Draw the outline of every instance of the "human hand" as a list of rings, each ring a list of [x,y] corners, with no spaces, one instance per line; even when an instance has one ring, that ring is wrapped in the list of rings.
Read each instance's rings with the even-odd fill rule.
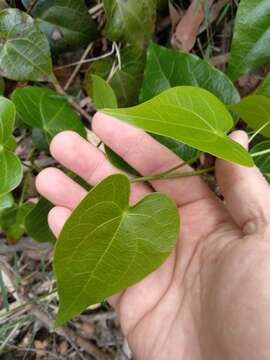
[[[211,360],[270,359],[269,335],[270,331],[270,252],[269,216],[270,192],[268,185],[257,168],[246,168],[217,159],[216,170],[217,180],[225,199],[226,206],[212,193],[201,178],[185,178],[155,181],[151,184],[154,189],[168,194],[177,203],[181,216],[181,232],[178,244],[168,260],[156,271],[136,285],[115,296],[109,300],[118,313],[122,328],[137,359],[154,360]],[[160,173],[179,164],[179,158],[142,131],[131,127],[113,118],[97,113],[93,120],[93,130],[104,142],[144,176]],[[104,178],[119,171],[108,162],[102,152],[73,132],[63,132],[56,136],[51,144],[51,152],[55,159],[94,186]],[[48,168],[39,174],[36,182],[39,192],[55,204],[49,215],[49,225],[57,236],[74,208],[86,194],[85,190],[59,170],[55,168]],[[131,203],[135,203],[152,190],[147,184],[132,184]],[[231,136],[237,141],[247,147],[247,137],[245,133],[237,131]],[[189,171],[186,166],[178,171]]]

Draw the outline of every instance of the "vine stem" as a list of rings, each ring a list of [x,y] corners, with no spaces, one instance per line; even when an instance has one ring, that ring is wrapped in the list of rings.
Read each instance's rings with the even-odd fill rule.
[[[270,149],[265,150],[254,153],[249,154],[253,157],[256,157],[261,155],[265,155],[270,153]]]
[[[199,176],[212,171],[216,168],[215,167],[211,167],[209,168],[203,169],[190,172],[177,173],[171,172],[164,173],[158,174],[151,176],[142,177],[133,179],[130,180],[131,183],[137,183],[153,181],[158,180],[174,179],[179,178],[188,177]]]
[[[37,2],[37,0],[32,0],[30,3],[30,4],[27,10],[27,14],[31,14],[32,11]]]
[[[70,105],[83,117],[90,123],[91,123],[92,119],[90,115],[83,109],[72,99],[71,99],[62,87],[58,82],[56,82],[52,85],[54,85],[56,91],[61,95],[65,96]]]

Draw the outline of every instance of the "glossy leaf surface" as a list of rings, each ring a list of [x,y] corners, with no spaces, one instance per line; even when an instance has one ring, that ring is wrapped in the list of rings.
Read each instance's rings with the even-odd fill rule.
[[[267,137],[270,137],[270,98],[262,95],[252,95],[243,99],[240,103],[231,105],[229,108],[232,110],[250,126],[253,130],[258,130],[264,127],[259,133]]]
[[[48,225],[48,215],[49,211],[54,207],[50,202],[43,198],[41,198],[31,211],[27,214],[25,221],[25,226],[27,234],[37,241],[43,243],[49,242],[54,244],[56,240]]]
[[[153,43],[151,43],[148,51],[147,62],[145,71],[143,84],[140,96],[141,103],[150,99],[164,91],[172,87],[186,85],[197,86],[205,89],[211,92],[226,104],[230,104],[239,101],[240,99],[238,92],[229,78],[223,73],[215,68],[206,61],[201,59],[198,57],[189,53],[168,49]]]
[[[104,7],[107,20],[105,31],[105,34],[107,38],[113,41],[121,41],[133,44],[139,44],[149,40],[154,29],[156,8],[156,0],[142,0],[138,1],[130,0],[121,1],[115,0],[103,0]]]
[[[89,14],[84,0],[38,0],[31,12],[31,14],[36,20],[40,28],[46,35],[52,47],[56,50],[65,50],[74,49],[88,45],[89,43],[97,38],[98,34],[96,25]],[[30,6],[31,0],[24,0],[23,2],[27,9]]]
[[[33,128],[39,128],[43,130],[49,142],[58,133],[65,130],[71,130],[76,132],[85,137],[85,130],[80,119],[80,117],[71,106],[70,106],[65,98],[53,91],[46,88],[34,87],[29,86],[15,90],[12,95],[12,99],[16,106],[17,111],[22,120],[28,125]]]
[[[237,13],[231,51],[231,55],[227,73],[232,80],[237,80],[240,76],[253,70],[270,61],[270,50],[269,46],[270,38],[270,0],[240,0],[239,7]]]
[[[0,182],[0,195],[11,192],[14,189],[19,185],[22,179],[22,166],[20,161],[14,153],[16,146],[16,142],[12,135],[13,130],[15,121],[15,107],[13,103],[9,100],[3,97],[0,97],[0,175],[1,173]]]
[[[40,30],[32,18],[28,15],[17,9],[7,9],[0,12],[0,32],[1,36],[0,53],[0,61],[1,75],[10,79],[17,80],[28,80],[37,81],[54,82],[55,78],[53,74],[49,44],[47,38]]]
[[[253,162],[249,154],[243,147],[225,135],[233,126],[233,120],[230,114],[224,105],[213,95],[204,89],[184,86],[170,89],[156,97],[142,104],[135,107],[123,109],[104,109],[103,112],[107,114],[115,117],[129,124],[142,129],[148,132],[173,138],[197,149],[211,154],[217,157],[233,162],[248,166],[253,166]]]
[[[60,299],[60,307],[56,322],[57,327],[80,313],[92,304],[100,302],[114,294],[136,283],[159,267],[169,255],[177,242],[179,234],[179,215],[175,204],[166,195],[159,193],[153,193],[147,196],[133,207],[129,207],[130,182],[124,175],[113,175],[104,180],[85,197],[67,221],[56,244],[54,260],[54,269],[56,274],[58,291]]]

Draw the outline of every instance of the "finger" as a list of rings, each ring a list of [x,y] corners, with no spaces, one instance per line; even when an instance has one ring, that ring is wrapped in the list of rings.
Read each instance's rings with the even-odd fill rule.
[[[87,192],[78,184],[66,175],[60,170],[56,168],[48,168],[39,173],[36,179],[36,185],[37,189],[42,196],[46,198],[55,205],[67,208],[71,210],[75,208],[82,199],[83,199]]]
[[[50,147],[51,153],[56,160],[67,168],[71,170],[92,185],[95,185],[106,177],[116,173],[121,173],[121,171],[115,168],[106,158],[103,152],[98,149],[76,133],[71,131],[65,131],[55,136]],[[149,187],[143,184],[134,184],[132,187],[131,197],[130,199],[131,203],[136,202],[145,196],[150,191]]]
[[[269,218],[270,188],[263,176],[257,167],[249,168],[221,160],[217,160],[216,169],[217,180],[225,199],[226,204],[228,209],[236,223],[243,229],[245,233],[251,233],[256,231],[259,224],[265,223],[267,218]],[[230,137],[248,149],[248,137],[246,133],[242,131],[235,131]]]
[[[178,156],[152,138],[152,137],[143,131],[128,125],[114,118],[98,112],[93,119],[92,125],[94,131],[103,141],[141,174],[147,176],[163,172],[173,167],[178,165],[181,161]],[[151,185],[158,191],[164,192],[174,199],[176,203],[180,206],[187,204],[206,197],[212,197],[212,193],[202,179],[198,178],[181,178],[181,179],[154,181]],[[191,167],[185,166],[178,171],[184,172],[191,171]]]
[[[71,214],[71,210],[68,209],[63,207],[58,206],[51,209],[48,215],[48,223],[50,228],[55,236],[58,237],[65,223]]]

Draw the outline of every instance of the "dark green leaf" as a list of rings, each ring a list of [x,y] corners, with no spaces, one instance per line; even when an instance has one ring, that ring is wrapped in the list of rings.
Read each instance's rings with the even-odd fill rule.
[[[106,146],[105,145],[105,150],[107,158],[113,166],[120,170],[131,174],[137,176],[139,175],[137,171],[131,167],[128,163],[112,150]]]
[[[237,13],[231,51],[231,56],[229,61],[228,74],[232,80],[237,80],[240,76],[253,70],[270,61],[270,47],[268,46],[270,41],[270,0],[241,0],[239,6]]]
[[[68,103],[66,99],[53,91],[46,88],[34,87],[28,86],[30,87],[19,88],[14,91],[12,95],[12,99],[15,104],[18,113],[24,122],[33,128],[39,128],[43,130],[49,142],[58,133],[65,130],[70,130],[78,132],[81,135],[85,137],[85,130],[79,116],[75,111]]]
[[[25,219],[25,227],[27,234],[37,241],[42,243],[49,242],[54,244],[56,240],[48,225],[48,215],[49,211],[54,207],[50,202],[45,199],[41,198],[39,201],[28,214]]]
[[[0,94],[1,96],[4,95],[5,89],[5,82],[3,78],[0,78]]]
[[[135,47],[125,47],[121,52],[121,69],[115,72],[109,83],[114,90],[120,107],[136,105],[138,103],[138,99],[143,79],[143,73],[145,65],[146,57],[146,50]]]
[[[152,135],[157,141],[168,148],[181,158],[183,160],[187,162],[194,162],[199,156],[199,151],[174,139],[168,137],[157,135]]]
[[[270,97],[270,73],[269,73],[264,80],[259,88],[257,93],[261,95],[267,96]]]
[[[57,50],[73,50],[79,47],[82,47],[88,44],[97,38],[98,34],[97,28],[89,13],[84,0],[38,0],[31,13],[31,14],[36,20],[41,29],[46,35],[52,47]],[[24,0],[23,2],[27,9],[32,1],[30,0]]]
[[[260,170],[266,178],[269,183],[270,181],[270,140],[266,140],[254,146],[251,150],[251,154],[260,153],[260,152],[269,151],[269,152],[264,154],[258,155],[253,157],[256,165]]]
[[[252,129],[257,130],[261,129],[260,134],[266,137],[270,137],[270,100],[268,97],[261,95],[252,95],[245,98],[239,103],[228,106],[233,111],[249,125]]]
[[[203,89],[194,87],[183,86],[170,89],[149,101],[135,107],[124,109],[104,109],[103,112],[107,114],[115,117],[129,124],[149,132],[173,138],[195,148],[226,160],[248,166],[253,166],[253,162],[249,154],[243,147],[225,135],[233,126],[233,120],[226,108],[214,95]]]
[[[128,179],[122,175],[113,175],[103,181],[88,194],[75,210],[64,226],[56,245],[54,260],[54,268],[56,275],[58,292],[60,299],[60,307],[56,322],[56,327],[78,315],[90,305],[100,302],[114,294],[136,283],[159,267],[171,253],[178,239],[179,233],[179,219],[178,210],[172,200],[162,193],[153,193],[149,195],[133,207],[129,207],[130,184]]]
[[[25,219],[27,215],[34,207],[33,203],[28,202],[21,205],[17,205],[11,208],[8,208],[0,212],[0,225],[1,229],[5,232],[10,242],[15,243],[19,240],[26,231],[25,226]]]
[[[149,40],[154,30],[156,10],[156,0],[142,0],[138,1],[130,0],[103,0],[107,21],[105,30],[105,34],[107,38],[113,41],[121,41],[133,44],[140,44]]]
[[[17,80],[47,81],[54,82],[55,78],[53,72],[49,44],[45,35],[41,32],[31,17],[17,9],[7,9],[0,12],[0,32],[1,36],[0,53],[0,61],[1,75],[10,79]]]
[[[96,75],[102,77],[105,81],[108,78],[112,68],[113,64],[113,60],[112,56],[107,58],[98,60],[92,63],[92,64],[87,71],[86,71],[83,85],[88,94],[92,99],[93,96],[92,75]]]
[[[13,103],[9,100],[3,97],[0,97],[0,161],[0,195],[11,192],[14,189],[19,185],[22,179],[22,166],[20,161],[14,153],[16,146],[15,140],[12,135],[15,119],[15,107]]]
[[[103,109],[105,107],[113,108],[117,108],[118,106],[116,97],[114,92],[110,85],[104,80],[99,76],[95,75],[92,75],[93,97],[93,101],[97,110]]]
[[[146,101],[166,90],[172,87],[186,85],[198,86],[211,92],[226,104],[234,103],[239,101],[240,97],[237,90],[229,78],[223,73],[215,68],[206,61],[192,54],[169,49],[163,47],[153,43],[151,43],[149,48],[143,84],[140,96],[141,103],[142,102]]]
[[[138,98],[143,78],[143,73],[145,65],[146,53],[144,49],[138,47],[131,46],[121,49],[121,69],[116,70],[109,80],[109,83],[115,93],[118,103],[120,107],[136,105],[138,102]],[[86,77],[84,82],[84,86],[91,98],[93,95],[93,91],[91,78],[92,74],[98,75],[105,80],[109,77],[113,64],[113,58],[106,58],[98,61],[92,64],[86,74]]]

